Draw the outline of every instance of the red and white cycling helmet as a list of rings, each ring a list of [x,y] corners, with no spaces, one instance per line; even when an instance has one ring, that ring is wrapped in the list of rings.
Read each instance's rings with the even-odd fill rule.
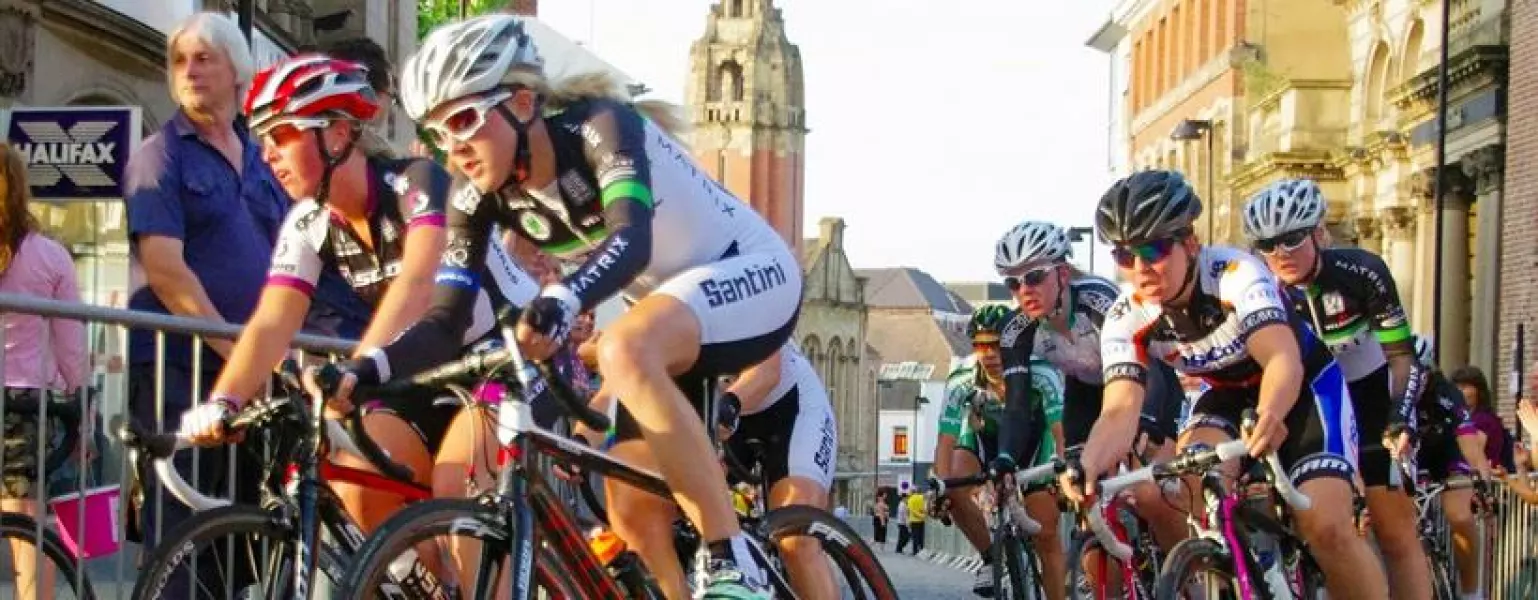
[[[285,59],[261,71],[255,75],[244,105],[250,128],[260,137],[278,125],[287,124],[303,129],[312,129],[324,126],[334,119],[343,118],[367,122],[379,113],[380,107],[379,98],[368,82],[366,68],[359,64],[330,58],[322,55],[310,54]]]

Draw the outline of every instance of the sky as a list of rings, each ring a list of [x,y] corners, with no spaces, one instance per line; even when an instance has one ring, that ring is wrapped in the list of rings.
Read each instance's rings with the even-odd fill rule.
[[[846,220],[845,249],[855,268],[915,266],[944,281],[997,279],[992,267],[993,244],[1014,223],[1030,218],[1074,226],[1091,226],[1094,201],[1112,180],[1107,157],[1109,56],[1084,45],[1108,16],[1113,0],[1046,2],[1023,0],[963,0],[943,3],[912,0],[773,0],[782,11],[789,40],[801,49],[807,117],[805,200],[806,237],[815,237],[819,218],[838,215]],[[540,19],[653,89],[650,97],[683,103],[690,44],[703,35],[711,0],[546,0],[539,5]],[[1110,261],[1103,246],[1096,251],[1096,270],[1106,271]]]

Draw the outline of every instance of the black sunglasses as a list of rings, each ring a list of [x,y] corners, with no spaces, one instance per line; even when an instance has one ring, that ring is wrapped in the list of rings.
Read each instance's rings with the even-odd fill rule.
[[[1280,250],[1290,253],[1298,249],[1308,240],[1312,232],[1309,228],[1291,232],[1267,239],[1258,240],[1253,243],[1254,249],[1264,254],[1273,254]]]

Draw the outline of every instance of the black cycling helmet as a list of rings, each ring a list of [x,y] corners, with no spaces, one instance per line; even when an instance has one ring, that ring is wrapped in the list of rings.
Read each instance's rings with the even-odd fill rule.
[[[1102,241],[1113,244],[1138,243],[1167,238],[1190,228],[1202,209],[1201,200],[1180,172],[1164,170],[1148,170],[1135,173],[1113,184],[1099,201],[1096,214],[1096,230]]]
[[[968,337],[975,341],[997,341],[1002,330],[1009,318],[1011,312],[1005,306],[995,304],[982,306],[975,310],[968,324],[967,331]],[[985,340],[978,340],[981,336]],[[987,339],[990,335],[992,339]]]

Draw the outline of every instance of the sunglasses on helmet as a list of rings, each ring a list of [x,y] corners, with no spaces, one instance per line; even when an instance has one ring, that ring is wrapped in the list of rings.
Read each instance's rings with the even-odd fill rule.
[[[1141,258],[1145,264],[1159,263],[1171,254],[1182,238],[1174,236],[1136,244],[1114,245],[1111,252],[1113,259],[1119,267],[1129,269],[1134,267],[1136,259]]]
[[[422,127],[428,132],[431,142],[440,149],[445,149],[455,142],[463,143],[473,137],[486,122],[486,113],[494,107],[513,96],[512,92],[504,90],[471,100],[445,111],[443,118],[422,122]]]
[[[1290,253],[1298,249],[1308,240],[1312,233],[1311,229],[1302,229],[1283,234],[1269,239],[1258,240],[1253,243],[1253,248],[1263,254],[1274,254],[1279,251]]]
[[[1049,265],[1027,271],[1021,275],[1005,277],[1004,282],[1005,286],[1012,292],[1020,290],[1023,287],[1029,287],[1033,288],[1041,285],[1055,270],[1055,266]]]

